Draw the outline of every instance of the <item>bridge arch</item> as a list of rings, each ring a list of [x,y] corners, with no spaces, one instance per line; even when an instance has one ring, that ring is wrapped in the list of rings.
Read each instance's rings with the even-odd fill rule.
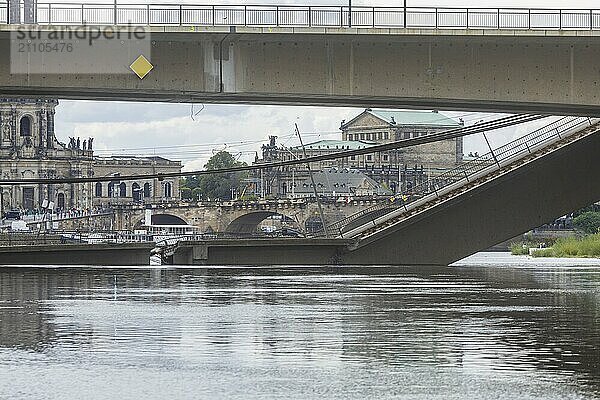
[[[152,225],[188,225],[188,223],[182,218],[176,215],[163,213],[161,214],[156,214],[152,215]]]
[[[296,221],[290,217],[274,211],[257,211],[242,215],[232,221],[224,231],[228,233],[238,233],[251,234],[256,232],[259,225],[267,218],[279,215],[282,216],[282,219],[289,222],[293,222],[296,226]]]

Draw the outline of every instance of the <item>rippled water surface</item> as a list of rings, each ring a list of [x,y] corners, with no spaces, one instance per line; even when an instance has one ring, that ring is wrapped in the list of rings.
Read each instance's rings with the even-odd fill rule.
[[[530,399],[600,398],[600,260],[537,260],[483,252],[448,268],[312,268],[308,267],[179,269],[0,268],[0,399],[66,399],[297,398]]]

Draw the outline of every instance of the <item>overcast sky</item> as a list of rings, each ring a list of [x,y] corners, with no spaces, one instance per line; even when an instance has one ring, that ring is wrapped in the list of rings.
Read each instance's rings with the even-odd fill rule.
[[[263,143],[267,142],[269,134],[277,136],[280,144],[288,146],[297,145],[298,141],[294,134],[294,123],[298,123],[306,143],[324,139],[341,139],[339,128],[341,120],[348,120],[360,113],[364,109],[337,108],[219,105],[208,105],[191,120],[191,105],[181,104],[72,101],[61,101],[57,111],[57,137],[67,143],[69,135],[83,138],[95,137],[94,145],[97,155],[121,154],[158,155],[183,162],[186,170],[201,169],[211,155],[218,150],[227,150],[244,161],[251,162]],[[492,145],[496,147],[524,134],[541,124],[531,124],[488,133]],[[468,126],[482,119],[488,120],[501,115],[466,112],[445,112],[457,120],[462,117]],[[486,145],[481,135],[465,138],[465,153],[486,151]],[[195,105],[194,114],[200,110],[201,106]]]
[[[298,143],[292,132],[295,122],[305,134],[305,142],[327,139],[340,138],[339,126],[342,119],[349,120],[364,109],[337,108],[219,105],[194,105],[194,119],[190,104],[135,103],[117,102],[61,101],[57,114],[57,135],[61,141],[68,141],[68,136],[95,137],[94,144],[98,154],[154,154],[182,160],[187,170],[200,169],[214,151],[226,149],[246,161],[252,161],[261,144],[267,141],[269,135],[278,135],[280,144],[293,145]],[[408,7],[436,6],[505,7],[584,8],[598,6],[598,1],[571,0],[567,3],[551,0],[530,0],[526,2],[514,0],[479,1],[457,0],[408,0]],[[214,4],[325,4],[338,5],[347,4],[347,1],[324,0],[306,0],[301,2],[280,0],[275,1],[265,0],[248,2],[220,0]],[[533,127],[518,127],[490,134],[492,145],[497,146],[527,132]],[[453,112],[445,114],[457,118],[462,117],[468,125],[482,119],[492,119],[495,115]],[[486,150],[485,143],[480,136],[465,139],[465,152]],[[353,5],[371,5],[402,6],[402,1],[353,0]],[[161,0],[161,3],[207,4],[212,2],[200,1],[177,1]],[[95,0],[94,3],[112,3],[112,0]],[[119,0],[119,4],[135,2]]]

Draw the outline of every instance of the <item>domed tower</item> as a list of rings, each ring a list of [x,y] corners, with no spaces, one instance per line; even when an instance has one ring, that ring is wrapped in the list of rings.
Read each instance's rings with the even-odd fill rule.
[[[84,140],[82,147],[78,139],[72,138],[67,146],[56,139],[54,117],[58,100],[25,98],[14,99],[0,98],[0,175],[4,180],[74,178],[93,176],[91,140],[88,146]],[[45,199],[55,203],[56,207],[64,210],[70,208],[87,208],[91,205],[90,184],[63,184],[43,184],[3,185],[0,192],[2,199],[0,204],[3,211],[10,209],[34,210],[39,208]]]
[[[56,145],[54,126],[55,109],[58,104],[58,100],[52,99],[0,99],[0,126],[1,130],[0,153],[4,157],[11,156],[15,158],[42,158],[46,156],[48,149],[54,149]]]

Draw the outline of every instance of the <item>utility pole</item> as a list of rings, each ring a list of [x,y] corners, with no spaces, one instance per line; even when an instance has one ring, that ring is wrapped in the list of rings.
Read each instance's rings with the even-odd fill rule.
[[[404,19],[403,17],[404,23],[404,28],[408,27],[407,26],[407,0],[403,0],[403,11]]]
[[[21,17],[20,0],[8,0],[8,23],[11,24],[20,24],[21,22]]]
[[[24,13],[23,17],[24,21],[22,21],[26,24],[33,24],[37,23],[37,0],[23,0],[24,5],[23,9]]]
[[[329,234],[327,228],[321,203],[318,194],[317,189],[311,167],[309,162],[306,163],[314,193],[316,199],[323,228],[326,237],[328,238]],[[300,142],[303,152],[304,157],[306,160],[307,156],[306,149],[303,142],[297,123],[295,125],[295,130]]]
[[[349,2],[349,7],[348,5],[349,10],[348,21],[348,26],[351,27],[352,27],[352,0],[348,0]]]
[[[486,142],[492,156],[495,162],[500,169],[500,164],[492,148],[485,132],[483,132],[483,136]]]

